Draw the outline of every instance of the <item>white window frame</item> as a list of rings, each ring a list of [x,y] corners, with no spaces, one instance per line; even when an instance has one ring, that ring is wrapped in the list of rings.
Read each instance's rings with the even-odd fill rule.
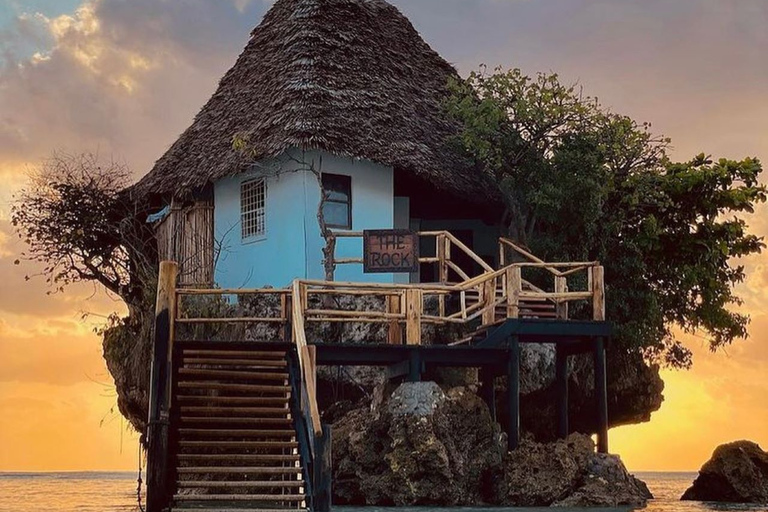
[[[244,179],[240,184],[240,212],[241,240],[244,242],[251,242],[265,239],[267,235],[267,184],[265,178],[252,178]],[[254,190],[251,197],[246,197],[246,187],[254,186]],[[261,209],[261,219],[259,219],[259,212]],[[258,230],[260,222],[262,228]],[[254,204],[247,204],[248,201]]]

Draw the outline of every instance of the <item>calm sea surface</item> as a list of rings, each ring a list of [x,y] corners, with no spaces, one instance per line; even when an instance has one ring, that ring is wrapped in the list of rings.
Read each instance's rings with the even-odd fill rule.
[[[0,473],[0,512],[133,512],[137,510],[136,491],[136,475],[129,473],[107,473],[89,472],[85,473]],[[655,473],[638,473],[637,476],[646,482],[656,497],[644,511],[649,512],[766,511],[766,506],[756,506],[677,501],[695,477],[695,473]],[[394,512],[395,509],[339,507],[338,512]],[[443,512],[447,509],[432,509],[428,508],[408,509],[399,508],[396,512]],[[552,511],[548,509],[517,508],[515,512]],[[470,512],[479,509],[463,508],[453,511]],[[503,509],[482,509],[482,512],[499,511]],[[553,509],[567,512],[575,509]],[[601,509],[606,512],[619,509]]]

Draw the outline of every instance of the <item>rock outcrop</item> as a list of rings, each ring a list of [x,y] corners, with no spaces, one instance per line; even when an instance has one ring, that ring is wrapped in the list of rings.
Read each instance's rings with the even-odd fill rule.
[[[467,505],[485,502],[485,495],[491,484],[492,469],[501,467],[505,441],[497,425],[492,422],[488,409],[482,400],[466,388],[453,388],[446,392],[432,382],[402,384],[388,399],[381,393],[379,403],[351,411],[333,425],[334,503],[340,505]]]
[[[379,394],[371,407],[362,407],[349,412],[333,424],[334,503],[340,505],[392,505],[403,506],[426,505],[453,506],[486,504],[504,506],[642,506],[650,495],[644,485],[629,474],[617,456],[594,453],[594,443],[588,436],[573,434],[567,440],[544,444],[526,439],[515,452],[506,452],[506,437],[492,420],[486,404],[468,387],[455,387],[445,391],[432,382],[403,384],[394,390]]]
[[[539,443],[525,439],[519,448],[506,456],[502,476],[497,479],[496,494],[491,501],[495,504],[507,506],[605,507],[626,506],[643,506],[652,496],[645,484],[629,474],[619,457],[615,455],[595,453],[595,446],[590,437],[580,434],[572,434],[566,439],[548,443]]]
[[[607,363],[609,418],[609,427],[648,422],[652,412],[657,411],[662,405],[664,384],[659,374],[659,368],[645,362],[639,353],[614,346],[607,354]],[[521,357],[521,424],[524,431],[530,433],[539,441],[550,441],[556,439],[556,392],[554,387],[555,367],[555,353],[553,345],[524,345]],[[594,367],[590,354],[571,357],[570,369],[569,400],[570,421],[572,430],[581,432],[596,433],[597,429],[595,413]],[[506,421],[505,412],[507,404],[505,379],[500,379],[497,406],[500,421]]]
[[[759,445],[753,442],[743,440],[722,445],[716,448],[710,460],[704,464],[693,484],[684,494],[681,499],[687,500],[750,503],[761,503],[768,504],[768,453],[762,450]]]

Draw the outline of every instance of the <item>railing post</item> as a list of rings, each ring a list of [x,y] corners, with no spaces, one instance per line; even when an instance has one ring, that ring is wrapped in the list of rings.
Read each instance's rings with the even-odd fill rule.
[[[388,344],[397,345],[402,344],[402,328],[399,320],[393,319],[388,322]],[[401,294],[396,295],[389,295],[386,297],[387,305],[387,312],[391,314],[401,314]]]
[[[590,271],[592,277],[591,281],[592,285],[591,289],[593,301],[593,319],[596,321],[604,321],[606,317],[605,314],[605,300],[604,277],[604,268],[599,265],[592,267]]]
[[[490,325],[496,322],[496,310],[495,306],[496,294],[496,279],[494,278],[483,283],[481,288],[483,296],[482,298],[485,305],[485,309],[482,316],[482,321],[484,325]]]
[[[557,318],[563,320],[568,319],[568,302],[563,299],[556,299],[556,312]],[[565,293],[568,291],[567,282],[567,277],[563,276],[554,276],[555,293]]]
[[[407,289],[405,293],[406,331],[406,343],[409,345],[421,345],[421,319],[423,308],[423,292],[419,289]]]
[[[438,261],[438,276],[439,282],[444,284],[448,282],[448,275],[449,271],[448,260],[450,260],[450,240],[443,232],[436,237],[436,245]]]
[[[174,332],[174,322],[176,314],[176,286],[179,266],[174,262],[164,260],[160,265],[158,280],[151,374],[149,408],[147,432],[147,512],[161,512],[170,502],[170,473],[172,469],[169,462],[169,430],[173,363],[172,359]]]
[[[521,268],[517,266],[513,267],[508,267],[505,272],[505,279],[507,303],[507,318],[519,318],[519,307],[520,293],[522,289],[522,281]]]
[[[282,341],[287,342],[292,341],[292,309],[292,300],[290,300],[290,296],[286,294],[281,294],[281,310],[283,317],[283,322],[280,334]]]

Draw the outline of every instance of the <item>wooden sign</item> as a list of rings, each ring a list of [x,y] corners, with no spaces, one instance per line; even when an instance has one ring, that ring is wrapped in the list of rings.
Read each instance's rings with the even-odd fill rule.
[[[419,241],[417,233],[407,230],[364,230],[363,237],[364,273],[418,272],[419,262]]]

